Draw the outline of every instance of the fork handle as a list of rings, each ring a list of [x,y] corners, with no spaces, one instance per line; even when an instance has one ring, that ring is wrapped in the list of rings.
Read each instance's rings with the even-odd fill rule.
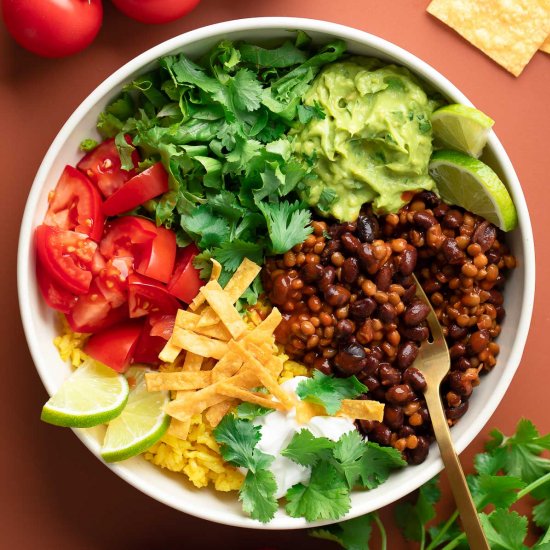
[[[490,550],[479,520],[477,512],[473,501],[457,454],[454,449],[449,428],[440,397],[438,385],[433,386],[430,391],[429,384],[425,393],[425,397],[443,462],[450,482],[450,486],[455,500],[469,545],[472,550]]]

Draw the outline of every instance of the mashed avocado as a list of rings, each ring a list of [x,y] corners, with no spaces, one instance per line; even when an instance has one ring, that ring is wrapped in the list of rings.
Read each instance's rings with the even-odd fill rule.
[[[326,118],[314,118],[296,133],[294,144],[295,153],[305,161],[313,164],[314,177],[309,179],[302,190],[303,199],[326,215],[330,214],[340,220],[351,221],[357,218],[362,204],[371,201],[376,212],[394,212],[406,202],[402,197],[403,192],[424,189],[432,189],[435,185],[427,170],[432,148],[431,114],[438,104],[430,99],[412,74],[405,68],[392,65],[383,65],[379,60],[358,57],[328,65],[318,76],[304,98],[304,105],[323,109]]]

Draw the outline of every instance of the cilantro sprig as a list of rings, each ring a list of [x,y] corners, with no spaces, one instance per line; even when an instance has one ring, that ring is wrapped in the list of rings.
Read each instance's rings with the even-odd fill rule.
[[[550,460],[541,454],[550,449],[550,435],[541,435],[531,421],[523,419],[517,425],[515,433],[508,437],[498,430],[492,431],[484,453],[477,454],[474,460],[475,472],[467,477],[471,492],[479,514],[481,523],[490,546],[495,550],[525,550],[529,548],[525,543],[529,526],[529,518],[511,509],[514,504],[528,495],[538,502],[533,506],[532,521],[543,532],[531,548],[538,550],[550,550]],[[438,521],[436,507],[441,495],[437,476],[420,488],[415,500],[399,503],[395,508],[395,519],[406,539],[419,543],[420,550],[468,550],[468,543],[458,521],[459,515],[457,510],[447,518]],[[362,517],[311,532],[312,536],[334,541],[349,550],[368,550],[373,521],[384,529],[377,514],[369,514]],[[387,547],[385,531],[382,536],[382,549]]]

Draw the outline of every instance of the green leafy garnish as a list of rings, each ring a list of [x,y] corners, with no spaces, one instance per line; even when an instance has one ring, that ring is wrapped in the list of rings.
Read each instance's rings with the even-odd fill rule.
[[[236,408],[236,413],[239,418],[246,420],[252,420],[260,416],[264,416],[273,412],[274,409],[263,407],[259,405],[253,403],[245,402],[241,402]]]
[[[79,146],[79,149],[84,152],[89,152],[93,150],[98,146],[98,142],[94,139],[90,138],[87,138],[82,141]]]
[[[342,399],[352,399],[365,392],[369,389],[354,376],[347,378],[337,378],[323,374],[322,372],[315,370],[312,378],[301,381],[298,386],[296,392],[299,397],[303,400],[318,404],[324,407],[329,415],[335,415],[341,407]]]

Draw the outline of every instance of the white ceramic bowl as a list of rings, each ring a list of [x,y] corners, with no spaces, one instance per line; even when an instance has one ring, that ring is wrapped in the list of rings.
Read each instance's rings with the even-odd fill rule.
[[[64,125],[47,152],[34,181],[27,203],[21,229],[18,260],[18,287],[21,313],[28,343],[39,374],[49,394],[53,394],[70,372],[69,367],[61,361],[52,343],[55,334],[54,315],[41,298],[34,275],[33,229],[42,222],[46,209],[48,192],[54,187],[65,164],[73,164],[79,159],[78,146],[82,139],[94,135],[96,117],[125,83],[153,66],[159,57],[182,51],[191,57],[200,55],[221,39],[246,39],[253,42],[288,37],[290,29],[303,29],[321,44],[337,37],[345,40],[353,53],[371,56],[406,66],[453,102],[471,105],[470,101],[440,73],[410,53],[380,38],[355,29],[323,21],[293,18],[258,18],[225,22],[195,30],[169,40],[136,57],[109,77],[86,98]],[[484,159],[500,174],[509,189],[519,213],[519,227],[508,236],[511,247],[518,260],[518,266],[508,281],[505,295],[507,315],[498,341],[501,348],[497,367],[485,377],[474,393],[467,413],[451,432],[459,453],[467,446],[481,430],[500,402],[518,366],[527,336],[534,297],[535,265],[533,239],[529,216],[520,184],[508,157],[496,135],[491,131]],[[115,473],[146,494],[178,510],[212,521],[242,527],[270,529],[291,529],[312,526],[301,519],[289,518],[281,508],[271,523],[263,525],[244,515],[234,493],[229,496],[207,490],[196,490],[179,475],[169,473],[138,457],[108,467]],[[422,465],[403,469],[374,491],[354,491],[349,519],[380,508],[409,493],[431,478],[443,468],[436,445]],[[104,428],[74,431],[85,445],[98,457]]]

